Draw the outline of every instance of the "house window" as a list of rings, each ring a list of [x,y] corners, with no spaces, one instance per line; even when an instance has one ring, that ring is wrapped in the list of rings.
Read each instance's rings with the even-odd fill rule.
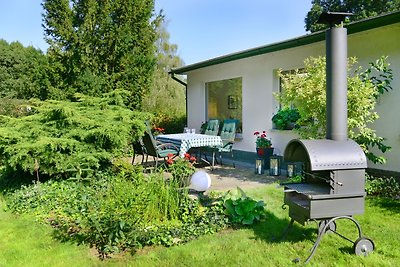
[[[221,123],[226,119],[235,119],[239,120],[238,132],[240,133],[242,128],[242,78],[231,78],[233,79],[220,80],[206,83],[207,99],[207,119],[219,119]]]
[[[289,75],[297,75],[302,76],[306,75],[306,70],[303,68],[299,68],[301,69],[294,70],[290,70],[282,71],[282,75],[286,76]],[[279,77],[279,93],[282,94],[284,90],[284,88],[282,86],[282,79],[283,78]],[[279,109],[283,108],[282,107],[280,103],[279,104]],[[294,108],[293,103],[292,105],[291,103],[290,108]]]
[[[300,117],[299,113],[294,104],[292,102],[289,106],[285,107],[282,106],[279,102],[272,119],[274,129],[285,130],[289,130],[293,129],[296,125],[296,123]],[[284,77],[297,75],[295,76],[300,77],[305,76],[305,69],[299,69],[297,70],[282,71],[281,73]],[[280,75],[279,80],[279,94],[283,94],[284,92],[282,77]]]

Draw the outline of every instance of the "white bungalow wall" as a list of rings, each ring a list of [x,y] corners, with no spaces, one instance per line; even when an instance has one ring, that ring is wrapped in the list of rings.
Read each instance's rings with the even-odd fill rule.
[[[271,138],[276,154],[283,154],[284,149],[288,142],[295,137],[292,131],[283,131],[273,130],[271,119],[278,106],[273,96],[273,92],[279,90],[279,83],[276,73],[277,69],[289,70],[303,67],[303,62],[307,57],[325,55],[325,41],[283,50],[211,66],[187,72],[188,92],[188,127],[199,129],[202,122],[206,120],[206,98],[205,83],[213,81],[242,77],[242,96],[243,116],[242,120],[243,128],[242,139],[237,140],[234,149],[251,152],[255,151],[255,139],[253,132],[267,130],[267,135]],[[393,25],[359,33],[348,36],[348,55],[357,57],[361,65],[366,65],[383,55],[389,56],[388,60],[394,73],[393,90],[381,97],[377,110],[381,117],[374,126],[380,136],[386,137],[388,145],[392,146],[391,152],[386,153],[387,164],[375,166],[369,162],[369,167],[377,168],[395,171],[400,171],[400,124],[397,118],[400,113],[400,106],[398,102],[400,98],[400,24]]]

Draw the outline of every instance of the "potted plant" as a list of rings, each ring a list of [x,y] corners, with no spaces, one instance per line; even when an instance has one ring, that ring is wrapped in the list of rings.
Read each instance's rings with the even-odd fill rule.
[[[264,169],[268,169],[269,167],[269,159],[271,155],[272,157],[274,148],[272,147],[272,143],[270,139],[267,138],[267,136],[266,131],[259,132],[257,131],[253,133],[256,137],[256,146],[257,156],[264,159]]]
[[[289,108],[283,108],[285,109],[281,109],[272,117],[272,121],[274,124],[276,129],[283,130],[290,130],[294,128],[296,124],[296,122],[300,119],[300,115],[297,109]]]

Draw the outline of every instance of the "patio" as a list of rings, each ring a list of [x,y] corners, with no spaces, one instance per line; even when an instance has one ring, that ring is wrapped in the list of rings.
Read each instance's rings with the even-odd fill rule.
[[[226,165],[222,165],[216,164],[214,170],[212,171],[210,166],[204,163],[200,163],[196,165],[196,170],[202,170],[206,172],[210,175],[211,181],[211,186],[209,190],[225,190],[234,189],[238,187],[245,189],[255,188],[263,185],[283,181],[287,179],[285,176],[271,176],[267,174],[267,170],[261,175],[255,174],[254,165],[245,162],[235,161],[236,165],[234,169],[228,160],[224,160]],[[141,156],[137,156],[135,159],[135,163],[141,163]],[[149,162],[151,163],[152,158],[149,158]]]

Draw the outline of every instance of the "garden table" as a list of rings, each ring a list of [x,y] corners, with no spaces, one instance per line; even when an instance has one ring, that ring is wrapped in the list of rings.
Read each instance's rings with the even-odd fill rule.
[[[179,156],[182,157],[188,152],[190,148],[197,147],[208,147],[221,146],[223,145],[222,140],[220,136],[215,136],[202,134],[188,133],[180,133],[176,134],[172,134],[158,135],[155,139],[164,143],[171,143],[179,147],[180,147]]]

